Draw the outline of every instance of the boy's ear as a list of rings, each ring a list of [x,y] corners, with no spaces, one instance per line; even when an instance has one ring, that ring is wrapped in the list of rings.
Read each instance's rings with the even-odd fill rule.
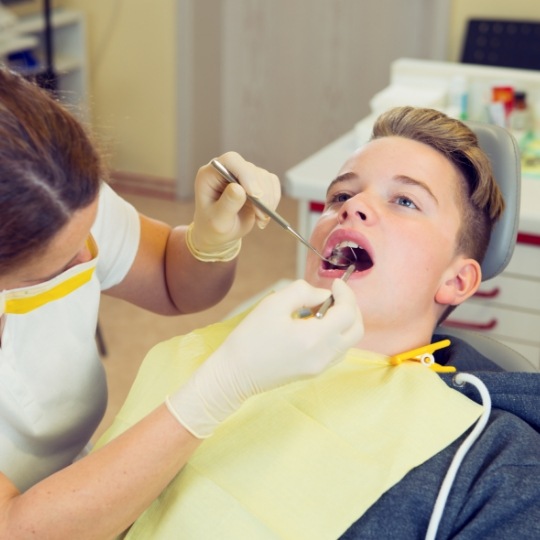
[[[481,282],[481,269],[480,264],[476,260],[468,258],[459,258],[448,270],[435,296],[435,301],[439,304],[456,306],[462,303],[476,292]]]

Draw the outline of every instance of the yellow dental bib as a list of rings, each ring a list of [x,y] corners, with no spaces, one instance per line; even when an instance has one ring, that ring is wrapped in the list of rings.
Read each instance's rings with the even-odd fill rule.
[[[130,539],[196,539],[205,540],[274,539],[309,540],[336,539],[382,495],[410,471],[446,447],[468,429],[480,416],[482,408],[449,387],[431,370],[419,364],[407,363],[394,367],[385,356],[354,349],[349,351],[345,360],[315,379],[294,383],[250,399],[208,439],[200,447],[177,477],[124,536]],[[99,441],[98,446],[116,436],[162,402],[167,394],[174,392],[225,338],[239,321],[240,317],[159,344],[148,354],[125,404],[110,429]]]

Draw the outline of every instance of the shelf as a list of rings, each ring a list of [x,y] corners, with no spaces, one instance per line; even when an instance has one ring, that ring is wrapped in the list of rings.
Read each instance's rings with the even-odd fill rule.
[[[83,67],[79,59],[72,57],[57,57],[55,63],[55,71],[60,75],[69,73],[78,69],[82,69]],[[44,72],[46,67],[43,63],[39,63],[36,65],[31,67],[21,66],[17,66],[16,63],[10,63],[11,69],[14,69],[26,77],[32,76]]]
[[[17,52],[23,50],[31,49],[37,46],[38,42],[37,38],[30,36],[17,36],[7,42],[0,42],[0,56],[6,56],[12,53]]]
[[[67,104],[74,106],[84,120],[88,122],[89,110],[88,103],[85,19],[79,11],[57,8],[51,12],[51,20],[53,44],[53,66],[59,98]],[[0,55],[5,62],[11,55],[10,67],[26,77],[33,79],[38,75],[44,73],[46,68],[46,50],[45,19],[41,13],[19,17],[14,28],[14,34],[12,39],[6,39],[4,44],[0,40]]]
[[[26,17],[20,18],[17,24],[17,32],[25,34],[38,33],[43,31],[45,27],[45,22],[43,16],[37,14]],[[77,23],[81,20],[81,15],[78,11],[67,10],[59,8],[51,13],[51,22],[53,27],[55,28]]]

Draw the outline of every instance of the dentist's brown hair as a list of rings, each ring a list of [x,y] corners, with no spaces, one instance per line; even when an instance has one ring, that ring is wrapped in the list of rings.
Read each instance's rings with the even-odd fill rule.
[[[95,200],[105,173],[100,155],[81,123],[51,95],[33,83],[6,68],[0,68],[0,275],[8,273],[42,253],[56,233],[68,222],[75,211],[86,207]]]

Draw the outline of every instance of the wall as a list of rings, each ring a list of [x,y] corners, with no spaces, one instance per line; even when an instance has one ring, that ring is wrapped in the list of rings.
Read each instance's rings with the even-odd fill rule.
[[[245,154],[248,158],[281,174],[289,167],[351,127],[368,109],[369,96],[387,83],[389,62],[402,54],[424,57],[440,57],[435,41],[440,32],[429,23],[436,8],[450,0],[413,0],[405,5],[397,0],[296,0],[292,3],[287,0],[162,0],[159,5],[143,0],[63,0],[64,5],[84,11],[88,24],[89,59],[94,128],[110,149],[113,168],[153,176],[179,179],[181,196],[190,196],[193,177],[198,166],[221,151],[235,149]],[[401,24],[405,16],[411,25]]]
[[[65,5],[86,12],[88,25],[89,59],[94,128],[110,149],[113,168],[139,174],[179,180],[179,195],[191,196],[191,184],[197,167],[219,152],[230,149],[240,150],[250,159],[280,173],[347,130],[367,112],[369,97],[388,83],[388,65],[394,57],[407,56],[458,59],[465,19],[470,16],[497,16],[540,19],[540,2],[528,0],[420,0],[404,3],[400,0],[205,0],[162,0],[158,3],[147,0],[61,0]],[[436,38],[446,39],[447,27],[437,26],[435,12],[441,12],[441,19],[451,3],[449,54]]]
[[[63,0],[63,5],[84,12],[87,20],[88,55],[90,79],[90,95],[93,127],[111,155],[111,167],[136,174],[170,178],[174,178],[176,174],[175,152],[177,147],[176,136],[176,30],[175,26],[176,0],[162,0],[155,2],[144,0]]]
[[[176,99],[178,104],[176,165],[177,195],[182,198],[190,198],[193,193],[193,181],[198,167],[220,154],[221,140],[222,105],[221,101],[222,77],[222,18],[223,0],[178,0],[177,23],[176,27],[177,39],[178,62]]]

